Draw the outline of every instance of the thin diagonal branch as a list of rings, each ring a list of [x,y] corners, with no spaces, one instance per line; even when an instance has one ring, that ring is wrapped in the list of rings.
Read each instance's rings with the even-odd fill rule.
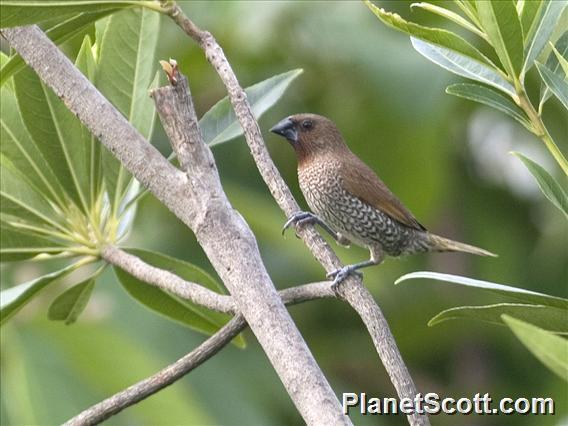
[[[243,130],[246,141],[262,176],[271,193],[280,207],[288,217],[300,210],[289,189],[280,175],[269,154],[245,93],[240,85],[223,51],[211,33],[202,30],[184,14],[180,7],[174,2],[163,2],[170,16],[203,50],[208,61],[212,64],[226,88],[236,116]],[[415,398],[417,390],[399,351],[383,313],[361,281],[359,277],[350,277],[341,284],[338,295],[356,310],[367,327],[380,358],[400,398]],[[315,257],[329,273],[342,264],[333,251],[312,225],[307,224],[298,228],[297,232]],[[430,425],[427,415],[413,414],[408,416],[410,425]]]
[[[224,347],[236,336],[248,326],[242,315],[237,315],[213,335],[192,351],[175,362],[149,377],[90,407],[66,422],[63,426],[80,426],[97,424],[152,395],[177,381],[219,352]],[[296,304],[311,300],[325,298],[335,298],[336,294],[332,289],[332,281],[326,281],[307,284],[282,290],[279,293],[283,301],[288,305]]]
[[[235,308],[231,296],[224,295],[217,293],[202,286],[185,280],[171,272],[155,267],[146,263],[139,258],[124,251],[117,247],[109,245],[104,248],[101,252],[101,257],[109,263],[120,268],[136,278],[140,280],[153,285],[194,303],[215,311],[231,314],[235,314]]]

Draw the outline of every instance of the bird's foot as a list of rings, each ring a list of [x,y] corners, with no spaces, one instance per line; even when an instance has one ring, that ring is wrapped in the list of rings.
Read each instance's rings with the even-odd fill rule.
[[[308,223],[316,223],[319,221],[318,217],[314,214],[310,212],[305,212],[301,211],[295,213],[291,215],[285,223],[282,229],[282,236],[288,228],[293,225],[300,225]]]
[[[335,288],[350,275],[356,275],[362,278],[363,274],[357,270],[356,265],[348,265],[341,268],[339,268],[327,274],[327,278],[333,278],[334,280],[332,286]]]

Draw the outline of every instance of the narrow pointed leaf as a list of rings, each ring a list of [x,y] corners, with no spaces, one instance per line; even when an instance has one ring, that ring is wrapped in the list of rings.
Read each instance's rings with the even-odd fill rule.
[[[508,315],[503,315],[503,320],[527,349],[549,369],[565,381],[568,381],[568,340],[531,324]]]
[[[431,319],[428,323],[429,326],[433,326],[448,320],[459,319],[471,319],[501,325],[506,325],[501,318],[503,314],[510,315],[522,320],[529,321],[533,324],[546,330],[558,333],[568,333],[568,310],[549,306],[526,304],[504,303],[497,304],[480,306],[462,306],[444,310]]]
[[[567,0],[557,0],[555,1],[547,1],[543,2],[538,14],[534,21],[527,39],[526,39],[524,71],[528,71],[531,67],[549,41],[551,36],[562,13],[568,2]]]
[[[442,7],[429,3],[423,2],[411,4],[411,8],[419,8],[438,15],[443,17],[457,24],[471,32],[485,39],[486,38],[485,34],[481,32],[478,28],[460,15],[452,11]]]
[[[486,33],[500,60],[510,77],[519,76],[523,66],[524,54],[523,35],[520,21],[513,0],[489,1],[478,1],[476,2],[479,19]]]
[[[205,142],[210,145],[216,145],[231,140],[243,134],[242,129],[235,115],[228,97],[225,97],[204,114],[199,123],[203,136]],[[292,81],[304,71],[300,69],[296,69],[272,77],[251,86],[245,89],[246,94],[252,108],[253,113],[257,119],[280,99]]]
[[[415,38],[411,37],[412,44],[415,50],[431,61],[453,73],[494,87],[506,93],[511,96],[515,96],[515,89],[507,79],[497,69],[480,62],[451,50],[434,45]]]
[[[100,46],[99,72],[96,79],[96,85],[101,91],[141,133],[144,137],[149,138],[153,125],[155,114],[154,105],[148,95],[148,89],[155,75],[157,66],[154,59],[159,33],[160,15],[144,9],[132,9],[113,14],[108,20],[101,40],[97,40]],[[113,207],[116,211],[130,180],[130,176],[111,153],[103,149],[103,176]]]
[[[532,126],[521,109],[507,97],[498,92],[487,87],[472,83],[461,83],[451,85],[446,88],[446,93],[484,104],[499,110],[510,116],[519,122],[531,132]]]
[[[3,0],[0,4],[0,27],[4,28],[9,27],[37,24],[58,18],[64,20],[70,16],[80,13],[98,13],[112,9],[131,7],[147,2],[134,1],[84,0],[7,0]]]
[[[164,316],[169,319],[177,322],[202,333],[209,335],[217,331],[228,319],[227,315],[211,311],[141,281],[133,277],[119,268],[115,267],[114,271],[120,282],[129,295],[147,308]],[[197,283],[217,292],[221,292],[222,288],[210,275],[196,266],[184,261],[153,252],[137,249],[128,249],[127,251],[153,266],[172,272],[186,280]],[[233,341],[239,346],[244,346],[244,339],[240,336]]]
[[[0,98],[2,114],[0,114],[0,136],[1,140],[0,147],[1,154],[11,162],[17,170],[25,170],[27,180],[43,198],[49,199],[60,206],[64,205],[63,199],[64,195],[59,186],[58,181],[42,153],[35,144],[23,122],[12,84],[6,84],[0,88]]]
[[[63,22],[58,23],[45,30],[46,35],[57,45],[63,44],[67,41],[88,31],[89,26],[98,20],[115,12],[121,9],[114,8],[105,10],[101,12],[89,13],[82,13],[73,15]],[[0,87],[12,76],[23,69],[26,65],[20,56],[15,54],[4,64],[0,70]]]
[[[79,121],[65,106],[50,89],[44,85],[30,68],[26,68],[14,76],[17,99],[24,123],[34,142],[56,177],[60,187],[64,189],[68,197],[80,208],[85,208],[85,176],[83,172],[85,168],[85,145],[76,142],[81,139],[81,125]]]
[[[551,48],[553,53],[556,57],[560,66],[560,67],[563,71],[564,75],[564,80],[568,82],[568,58],[566,58],[566,54],[562,55],[552,44]],[[555,72],[555,71],[551,69],[551,71]]]
[[[568,31],[566,31],[557,41],[554,46],[555,50],[559,54],[564,58],[568,60]],[[550,54],[547,59],[545,64],[547,68],[551,70],[555,74],[560,75],[560,71],[561,66],[557,56],[554,54]],[[547,85],[543,82],[541,85],[539,109],[543,107],[541,106],[548,100],[552,93],[551,92]]]
[[[86,307],[92,293],[95,283],[95,279],[89,278],[63,292],[53,301],[48,310],[48,318],[51,320],[64,321],[66,325],[74,323]]]
[[[533,37],[536,32],[537,27],[538,29],[540,11],[545,2],[539,1],[523,1],[522,5],[522,9],[520,15],[521,26],[523,30],[523,33],[525,45],[529,44],[529,40]]]
[[[36,279],[7,289],[0,292],[0,325],[2,325],[28,303],[42,290],[79,267],[79,264],[72,264],[62,269],[43,276]]]
[[[540,165],[518,152],[511,153],[520,159],[535,178],[542,192],[552,203],[556,207],[568,218],[568,195],[557,181]]]
[[[551,92],[559,99],[566,109],[568,111],[568,82],[544,65],[538,62],[535,62],[538,71],[542,79]]]
[[[479,62],[491,65],[491,63],[485,56],[469,43],[461,37],[456,34],[446,30],[437,28],[425,27],[405,20],[397,14],[388,12],[383,9],[376,6],[368,0],[364,1],[369,8],[382,22],[391,27],[407,34],[414,38],[422,40],[429,43],[455,52],[467,57],[470,57]]]
[[[568,309],[568,299],[563,298],[540,293],[528,290],[495,283],[486,281],[478,280],[460,276],[433,272],[421,271],[404,275],[397,280],[395,284],[412,279],[430,279],[463,286],[477,288],[493,292],[509,298],[515,299],[525,303],[556,307],[563,309]]]

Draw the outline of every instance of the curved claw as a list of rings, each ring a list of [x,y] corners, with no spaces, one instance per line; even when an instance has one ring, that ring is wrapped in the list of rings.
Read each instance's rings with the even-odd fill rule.
[[[299,223],[303,223],[306,221],[313,221],[316,217],[315,215],[310,212],[305,212],[301,211],[291,215],[285,223],[282,229],[282,234],[283,236],[285,232],[290,226],[295,225]]]
[[[350,275],[356,275],[362,278],[363,274],[357,271],[354,265],[348,265],[341,268],[335,270],[327,274],[327,278],[333,278],[334,280],[332,286],[336,286],[343,281]]]

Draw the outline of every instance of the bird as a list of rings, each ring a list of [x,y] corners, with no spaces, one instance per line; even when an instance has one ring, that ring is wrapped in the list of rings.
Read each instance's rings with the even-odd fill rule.
[[[327,276],[334,279],[335,286],[352,274],[360,274],[360,269],[379,264],[388,256],[392,257],[429,252],[461,252],[484,256],[497,256],[483,249],[430,233],[389,189],[371,168],[350,150],[334,122],[324,116],[308,113],[289,115],[270,129],[271,132],[283,137],[293,146],[297,160],[299,186],[311,211],[298,211],[289,217],[282,230],[283,235],[288,227],[310,223],[319,225],[341,245],[355,244],[368,249],[370,253],[369,260],[345,266],[330,272]]]

